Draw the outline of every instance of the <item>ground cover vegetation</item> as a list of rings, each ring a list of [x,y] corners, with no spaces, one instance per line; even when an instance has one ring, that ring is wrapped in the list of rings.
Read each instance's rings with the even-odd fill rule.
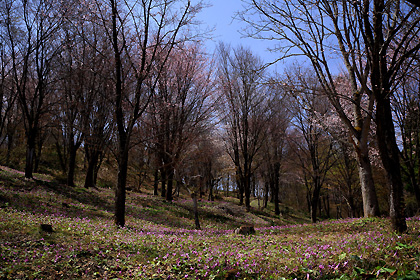
[[[0,184],[2,278],[115,278],[119,277],[154,278],[269,278],[416,278],[418,257],[416,236],[420,203],[420,58],[420,9],[417,1],[244,0],[234,19],[247,23],[243,35],[274,42],[279,61],[265,62],[247,46],[233,46],[220,42],[212,55],[205,49],[205,41],[211,39],[212,29],[198,19],[211,2],[189,0],[95,1],[3,0],[0,4]],[[244,232],[257,232],[247,237],[233,233],[242,225]],[[274,70],[268,66],[281,61],[285,67]]]
[[[115,228],[113,218],[113,192],[109,189],[87,190],[83,188],[72,188],[49,181],[49,177],[28,181],[21,175],[3,169],[0,174],[2,185],[1,189],[0,229],[1,240],[0,255],[0,278],[6,279],[232,279],[419,279],[419,238],[420,218],[414,217],[407,220],[409,229],[406,234],[398,235],[392,232],[388,218],[354,218],[325,221],[313,224],[301,214],[291,211],[280,218],[271,211],[256,211],[247,212],[234,201],[225,200],[218,202],[204,200],[199,203],[202,230],[195,230],[192,199],[179,199],[169,203],[163,199],[149,194],[129,193],[127,204],[127,225],[123,228]],[[256,234],[247,235],[235,234],[233,229],[244,224],[254,224]],[[46,232],[40,229],[41,224],[52,225],[52,232]]]

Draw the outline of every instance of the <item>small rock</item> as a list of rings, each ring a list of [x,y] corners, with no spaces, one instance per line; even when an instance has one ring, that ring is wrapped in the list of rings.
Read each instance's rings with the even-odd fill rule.
[[[42,231],[49,233],[52,233],[53,231],[52,225],[48,224],[41,224],[40,226]]]
[[[239,269],[232,269],[227,271],[224,277],[225,280],[237,279],[236,276],[240,271]]]
[[[251,234],[255,234],[255,230],[253,226],[240,226],[242,227],[238,228],[234,231],[236,234],[241,234],[246,235]]]

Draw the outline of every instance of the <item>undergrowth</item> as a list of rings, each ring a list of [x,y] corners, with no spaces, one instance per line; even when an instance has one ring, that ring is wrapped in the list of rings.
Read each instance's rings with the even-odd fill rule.
[[[334,220],[313,224],[297,224],[288,216],[277,217],[263,210],[249,212],[229,201],[200,201],[198,207],[203,230],[195,230],[191,200],[181,198],[169,204],[160,198],[145,194],[129,193],[127,199],[127,226],[121,230],[114,226],[112,209],[114,193],[109,189],[87,190],[80,188],[68,188],[46,178],[28,181],[18,174],[2,170],[0,176],[0,279],[419,279],[420,244],[419,239],[420,217],[407,219],[409,230],[405,235],[397,235],[391,231],[388,219],[380,218]],[[233,230],[243,224],[253,224],[256,228],[256,234],[246,236],[234,234]],[[51,234],[40,229],[40,224],[50,224],[54,230]]]

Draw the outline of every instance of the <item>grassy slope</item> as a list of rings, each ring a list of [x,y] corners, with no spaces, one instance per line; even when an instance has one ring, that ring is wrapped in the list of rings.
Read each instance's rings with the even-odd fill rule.
[[[112,216],[113,193],[110,189],[88,190],[80,188],[72,189],[49,181],[46,176],[38,175],[36,180],[25,180],[22,174],[8,169],[2,169],[0,175],[0,279],[121,279],[183,279],[234,279],[238,277],[242,279],[291,279],[295,278],[302,279],[367,279],[371,278],[394,279],[418,279],[420,248],[419,234],[420,222],[416,217],[408,221],[410,230],[406,235],[398,236],[390,232],[387,219],[360,219],[331,221],[315,224],[296,224],[306,220],[292,212],[276,218],[271,211],[252,211],[248,213],[229,199],[219,202],[199,201],[200,220],[203,230],[197,231],[193,229],[192,201],[185,199],[180,199],[172,203],[166,203],[162,199],[145,194],[129,193],[127,200],[127,228],[117,230],[113,224]],[[233,229],[243,224],[254,224],[258,233],[250,236],[234,235]],[[54,233],[46,233],[39,230],[42,223],[52,224]]]

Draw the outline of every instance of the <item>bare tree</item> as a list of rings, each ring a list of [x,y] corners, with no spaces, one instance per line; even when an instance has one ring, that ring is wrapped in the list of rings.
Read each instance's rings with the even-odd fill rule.
[[[416,6],[416,7],[420,7],[420,1],[418,0],[407,0],[407,2],[408,2]]]
[[[1,135],[0,145],[2,145],[6,140],[8,149],[7,148],[6,164],[9,164],[10,153],[10,149],[13,142],[12,135],[8,132],[13,132],[13,123],[17,123],[10,121],[13,117],[13,112],[15,108],[17,95],[13,83],[11,54],[11,49],[9,44],[7,44],[7,31],[4,27],[0,25],[0,100],[2,100],[0,107],[0,137]],[[0,21],[6,22],[7,14],[1,12],[0,14],[3,17]],[[0,4],[0,10],[5,9],[1,5],[8,5],[4,3]]]
[[[95,175],[99,165],[100,157],[112,131],[112,114],[110,114],[112,90],[112,69],[108,64],[106,59],[112,54],[111,49],[101,27],[95,24],[95,15],[90,14],[86,15],[86,8],[83,2],[75,1],[71,10],[65,15],[65,20],[61,26],[61,38],[63,49],[60,53],[57,62],[57,67],[60,78],[58,94],[59,102],[57,102],[57,127],[56,145],[63,171],[67,174],[67,184],[73,187],[75,174],[77,152],[83,142],[87,164],[87,173],[85,179],[85,187],[93,187],[95,183]]]
[[[366,138],[369,130],[373,109],[374,100],[376,100],[377,134],[381,158],[387,173],[391,189],[390,203],[391,207],[390,212],[396,231],[404,231],[406,227],[404,217],[401,180],[397,148],[389,98],[393,87],[397,82],[397,74],[404,70],[403,63],[419,50],[420,44],[411,44],[419,31],[418,27],[419,19],[417,10],[403,1],[386,1],[382,0],[364,1],[324,1],[298,0],[294,1],[252,0],[246,2],[250,8],[249,13],[256,13],[260,19],[255,21],[243,14],[242,18],[251,24],[252,34],[261,39],[277,39],[281,42],[276,50],[283,52],[280,59],[299,54],[307,57],[330,100],[352,137],[360,166],[359,171],[364,202],[365,217],[379,214],[370,173],[367,166]],[[347,116],[341,106],[341,97],[334,86],[331,63],[335,63],[331,58],[338,58],[345,67],[351,83],[352,96],[350,100],[354,103],[353,120]],[[366,114],[362,114],[360,102],[364,98],[369,99]],[[333,55],[338,50],[339,56]]]
[[[405,181],[408,186],[410,191],[414,192],[417,203],[417,209],[420,209],[420,173],[418,172],[418,168],[420,160],[420,134],[419,130],[420,124],[420,118],[419,114],[420,106],[420,64],[418,59],[416,62],[411,65],[410,70],[403,75],[401,83],[393,97],[393,106],[394,114],[396,117],[396,123],[399,127],[401,143],[402,147],[401,156],[403,168],[402,169]]]
[[[275,214],[280,215],[280,209],[279,205],[280,201],[279,197],[281,169],[283,161],[283,156],[286,145],[286,131],[290,124],[291,115],[289,110],[286,109],[289,105],[290,100],[281,84],[277,79],[271,79],[269,82],[270,104],[271,104],[267,113],[270,114],[270,118],[267,129],[267,136],[262,149],[262,154],[259,159],[262,163],[261,164],[262,173],[266,184],[264,206],[267,206],[269,191],[271,194],[271,199],[275,207]]]
[[[351,136],[352,141],[359,165],[359,175],[363,196],[365,216],[379,216],[379,207],[373,180],[371,164],[369,159],[368,140],[374,105],[374,98],[364,85],[360,86],[359,80],[368,81],[369,70],[365,66],[365,61],[362,56],[363,50],[358,39],[362,36],[357,26],[349,25],[351,15],[346,13],[342,21],[338,20],[341,13],[329,14],[324,6],[329,6],[331,11],[333,6],[339,5],[329,2],[317,4],[310,1],[290,1],[279,3],[278,1],[265,0],[261,1],[246,1],[250,8],[249,12],[259,15],[259,20],[253,20],[244,13],[241,17],[249,23],[255,37],[259,39],[277,39],[279,43],[276,49],[280,54],[279,60],[299,55],[308,58],[317,77],[325,93]],[[351,94],[343,94],[337,86],[333,72],[337,62],[331,58],[337,58],[336,50],[339,50],[347,70],[350,82],[348,90]],[[347,99],[351,101],[353,108],[349,113],[345,109]],[[327,20],[331,15],[332,19]],[[337,37],[336,41],[332,38]]]
[[[149,108],[149,119],[153,127],[154,137],[154,147],[160,162],[162,178],[162,193],[168,201],[172,201],[173,185],[175,171],[180,161],[185,157],[185,153],[191,143],[209,128],[213,105],[212,95],[214,91],[213,73],[210,62],[203,54],[201,46],[197,43],[192,44],[179,44],[170,55],[168,61],[156,61],[159,71],[158,85],[154,89]],[[164,67],[159,63],[165,63]]]
[[[264,74],[263,65],[261,59],[253,54],[250,50],[243,47],[239,47],[233,50],[221,43],[219,46],[219,58],[220,56],[219,76],[221,100],[221,118],[225,126],[226,138],[228,152],[236,168],[236,180],[239,190],[240,205],[244,203],[243,199],[245,193],[245,207],[250,210],[251,178],[256,167],[254,159],[261,148],[264,142],[266,135],[266,125],[269,119],[268,112],[269,100],[267,96],[267,87],[263,84]]]
[[[148,88],[156,86],[165,63],[159,64],[155,70],[157,57],[166,62],[174,46],[190,38],[188,27],[193,23],[193,18],[203,7],[201,1],[193,6],[190,1],[147,0],[131,2],[127,1],[110,0],[105,3],[96,0],[96,8],[95,12],[102,23],[113,51],[114,81],[114,116],[117,132],[117,147],[116,154],[118,165],[118,176],[115,200],[115,222],[118,227],[125,227],[125,201],[129,151],[132,146],[132,138],[136,123],[147,107],[150,97],[147,93],[152,92]]]
[[[54,59],[59,51],[60,47],[55,38],[59,26],[62,20],[61,16],[62,12],[54,1],[40,0],[27,1],[7,0],[1,6],[5,20],[6,36],[2,39],[5,39],[10,49],[11,62],[14,87],[17,93],[19,103],[23,114],[26,137],[26,156],[25,177],[31,178],[33,172],[36,153],[36,144],[40,132],[42,117],[50,107],[49,101],[47,97],[52,94],[54,90],[52,84],[55,78],[52,68]]]
[[[294,101],[290,108],[293,110],[293,117],[292,122],[297,130],[293,137],[288,138],[294,142],[294,146],[298,148],[295,153],[299,161],[303,176],[303,180],[307,190],[307,199],[312,222],[317,222],[317,211],[320,204],[320,195],[328,172],[334,164],[333,156],[333,139],[325,130],[320,123],[320,119],[331,113],[331,106],[325,96],[320,95],[321,88],[316,78],[311,77],[309,72],[301,73],[299,68],[288,77],[289,93],[293,96]]]
[[[353,155],[351,144],[343,139],[339,139],[335,141],[333,155],[335,159],[335,163],[331,170],[331,178],[329,181],[333,188],[333,191],[339,199],[340,203],[343,199],[348,211],[348,217],[352,218],[357,217],[357,213],[359,213],[359,205],[361,205],[360,184],[357,174],[357,162]],[[339,208],[337,212],[341,211]]]

